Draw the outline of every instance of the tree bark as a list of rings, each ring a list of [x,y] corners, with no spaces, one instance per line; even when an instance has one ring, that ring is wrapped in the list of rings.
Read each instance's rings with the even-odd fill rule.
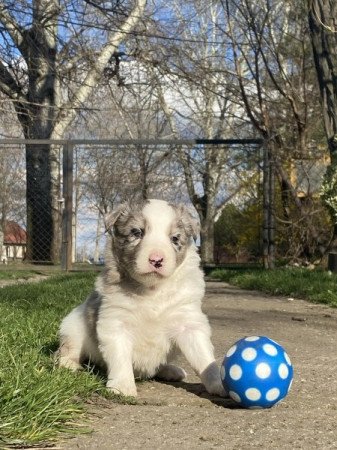
[[[337,27],[336,23],[337,11],[337,2],[329,0],[309,0],[309,25],[315,65],[318,79],[323,110],[324,123],[330,151],[335,159],[337,152]]]
[[[330,213],[333,223],[333,235],[332,246],[336,251],[337,247],[337,27],[336,23],[337,11],[337,3],[332,0],[308,0],[309,7],[308,18],[315,65],[319,86],[325,130],[330,154],[330,165],[327,170],[322,188],[322,198]]]
[[[27,259],[36,262],[51,262],[55,263],[59,262],[60,252],[61,225],[59,181],[59,160],[58,149],[52,146],[46,145],[27,145],[26,149],[27,205],[27,231],[28,235],[27,246]]]
[[[201,259],[203,264],[210,264],[214,263],[214,221],[213,216],[209,218],[205,218],[202,220],[201,227],[200,236],[202,244],[201,247]]]
[[[25,109],[25,114],[21,114],[22,108],[17,112],[23,128],[25,139],[46,139],[50,138],[55,120],[56,72],[57,20],[59,9],[57,1],[39,0],[34,2],[33,11],[33,26],[25,32],[25,39],[21,46],[28,68],[28,103]],[[59,199],[60,195],[59,168],[60,161],[58,148],[48,145],[26,145],[27,221],[27,259],[36,262],[58,262],[60,255],[60,236],[61,231],[60,222]]]

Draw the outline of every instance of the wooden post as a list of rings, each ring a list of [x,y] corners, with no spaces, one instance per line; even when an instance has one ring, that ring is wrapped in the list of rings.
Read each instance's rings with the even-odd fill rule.
[[[72,227],[73,205],[73,146],[68,140],[63,147],[63,193],[64,205],[62,217],[62,237],[61,260],[61,269],[67,271],[71,270],[72,266]]]

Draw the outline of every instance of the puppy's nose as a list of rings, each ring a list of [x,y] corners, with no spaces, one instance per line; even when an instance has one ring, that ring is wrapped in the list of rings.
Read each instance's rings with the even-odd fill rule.
[[[156,253],[149,255],[149,262],[153,267],[157,268],[157,269],[162,267],[163,261],[164,260],[163,256],[157,253]]]

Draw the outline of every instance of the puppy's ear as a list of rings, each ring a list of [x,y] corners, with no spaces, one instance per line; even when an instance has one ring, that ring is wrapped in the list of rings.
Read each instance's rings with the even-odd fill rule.
[[[120,216],[125,215],[129,213],[130,207],[129,203],[125,202],[121,204],[111,212],[106,214],[104,218],[105,231],[110,233],[111,234],[112,233],[112,229],[114,225],[119,218]]]
[[[194,240],[196,240],[200,232],[200,225],[199,221],[193,213],[194,212],[191,208],[186,206],[182,204],[181,204],[176,207],[180,216],[183,225],[186,231],[189,236],[193,237]]]

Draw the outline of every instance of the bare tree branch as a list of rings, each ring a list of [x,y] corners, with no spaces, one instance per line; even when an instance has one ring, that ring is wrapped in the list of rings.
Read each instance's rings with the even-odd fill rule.
[[[6,7],[2,1],[0,3],[0,21],[6,29],[13,41],[19,48],[22,46],[23,40],[23,31],[19,24],[16,21],[8,12]]]
[[[73,99],[62,106],[58,115],[52,134],[52,138],[57,138],[63,135],[63,134],[66,129],[74,119],[78,109],[82,108],[84,103],[92,93],[102,75],[103,72],[110,59],[121,43],[125,38],[125,33],[130,33],[140,20],[144,12],[146,4],[146,0],[137,0],[135,6],[125,21],[121,26],[118,32],[111,35],[109,40],[97,58],[94,62],[93,66],[89,71],[82,84],[75,94]]]
[[[17,83],[15,79],[11,74],[3,62],[0,61],[0,90],[10,98],[13,100],[25,101],[26,99],[22,92],[21,87]]]

